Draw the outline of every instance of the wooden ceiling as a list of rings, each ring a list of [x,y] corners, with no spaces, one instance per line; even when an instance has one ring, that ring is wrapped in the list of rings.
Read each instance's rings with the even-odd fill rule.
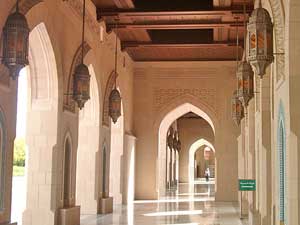
[[[121,41],[122,50],[127,51],[134,61],[222,61],[235,60],[237,55],[236,38],[237,26],[240,40],[238,51],[240,57],[242,56],[244,31],[243,24],[244,19],[243,8],[244,1],[246,4],[246,15],[245,19],[248,20],[249,16],[253,9],[253,0],[149,0],[93,0],[97,8],[97,15],[99,20],[104,20],[106,23],[107,32],[115,31]]]

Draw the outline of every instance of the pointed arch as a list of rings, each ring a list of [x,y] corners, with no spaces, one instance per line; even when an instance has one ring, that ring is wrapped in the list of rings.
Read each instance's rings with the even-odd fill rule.
[[[158,167],[156,179],[157,189],[159,193],[164,193],[166,185],[166,178],[165,180],[166,172],[166,146],[167,131],[173,122],[180,117],[189,112],[192,112],[205,119],[210,125],[215,134],[217,120],[217,118],[213,112],[211,108],[201,102],[197,101],[194,96],[186,95],[179,98],[169,104],[164,109],[160,114],[157,121],[155,126],[157,127],[158,121],[160,121],[158,129]]]
[[[64,94],[67,94],[65,95],[64,96],[64,110],[71,111],[69,112],[75,113],[76,106],[71,94],[72,92],[73,94],[73,75],[77,66],[81,63],[82,54],[81,45],[77,48],[77,49],[72,62],[69,74],[66,78],[65,76],[65,81]],[[83,47],[84,48],[83,52],[84,56],[82,57],[85,57],[91,49],[91,46],[86,42],[84,42]]]
[[[215,149],[213,145],[208,141],[204,139],[199,139],[190,146],[189,151],[189,172],[188,170],[189,178],[189,182],[191,185],[194,181],[194,158],[196,152],[199,148],[203,146],[207,146],[213,150],[215,153]]]

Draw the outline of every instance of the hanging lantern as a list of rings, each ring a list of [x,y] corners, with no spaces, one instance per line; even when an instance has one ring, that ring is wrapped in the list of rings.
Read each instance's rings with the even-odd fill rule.
[[[251,65],[246,61],[242,61],[239,65],[237,71],[237,80],[238,84],[237,95],[239,99],[242,103],[244,107],[247,107],[249,102],[254,96],[254,74]]]
[[[169,134],[167,138],[167,144],[170,149],[172,149],[174,147],[173,143],[174,145],[173,131],[174,133],[172,126],[169,131]]]
[[[30,30],[26,19],[24,15],[19,12],[18,2],[17,0],[16,12],[8,16],[5,25],[3,29],[3,56],[2,63],[8,68],[10,72],[10,76],[15,80],[19,74],[20,70],[24,67],[29,64],[28,60],[29,38],[29,34]]]
[[[244,117],[244,109],[242,103],[239,99],[237,95],[237,91],[235,91],[232,98],[232,117],[234,121],[235,121],[238,126],[239,126],[241,121]]]
[[[73,97],[74,101],[76,101],[79,108],[82,109],[87,101],[90,99],[90,76],[88,68],[85,64],[81,64],[76,67],[75,72],[73,76]]]
[[[248,38],[249,44],[247,54],[247,59],[250,64],[255,68],[255,72],[262,78],[266,71],[267,66],[271,64],[274,60],[273,51],[273,26],[270,15],[266,9],[262,8],[261,1],[259,3],[259,7],[255,9],[252,13],[251,17],[249,18],[248,29]]]
[[[112,119],[113,123],[116,123],[118,119],[121,115],[121,96],[119,91],[115,88],[114,88],[110,94],[109,99],[109,114]]]
[[[77,101],[77,104],[80,110],[84,107],[85,103],[90,99],[90,76],[88,67],[83,63],[84,59],[84,44],[85,24],[85,11],[86,5],[85,0],[83,2],[83,10],[82,33],[81,54],[81,64],[78,65],[75,70],[73,77],[73,98],[76,103]]]
[[[116,33],[116,37],[115,56],[115,81],[114,88],[111,92],[109,98],[109,115],[112,119],[113,123],[116,123],[118,119],[121,115],[121,95],[119,91],[117,89],[117,60],[118,46],[118,42],[117,35]]]

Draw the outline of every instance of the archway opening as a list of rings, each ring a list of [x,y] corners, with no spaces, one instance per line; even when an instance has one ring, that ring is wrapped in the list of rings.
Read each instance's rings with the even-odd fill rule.
[[[158,150],[158,164],[157,185],[157,189],[159,196],[165,195],[170,187],[175,185],[176,190],[178,183],[189,183],[189,151],[190,147],[194,142],[202,137],[205,137],[212,142],[214,141],[215,133],[215,127],[212,119],[206,112],[195,106],[189,103],[185,103],[167,113],[160,124],[158,142],[159,143]],[[178,138],[181,142],[181,149],[178,151],[172,151],[169,142],[170,127],[171,128],[176,131]],[[194,163],[194,157],[195,151],[192,158]]]
[[[20,71],[18,83],[17,120],[16,133],[16,137],[14,149],[14,163],[12,201],[12,221],[22,225],[23,216],[31,214],[36,209],[44,208],[47,203],[37,200],[40,198],[51,196],[52,182],[52,160],[54,148],[57,143],[57,125],[58,103],[58,84],[55,57],[51,42],[44,23],[40,23],[30,32],[29,41],[29,66],[24,68]],[[32,214],[31,217],[35,218],[36,214]],[[49,198],[49,212],[51,206]]]
[[[189,183],[192,184],[200,180],[205,178],[206,171],[208,171],[208,176],[214,180],[215,176],[215,166],[216,162],[215,153],[215,149],[213,145],[211,143],[204,139],[199,139],[190,146],[189,151]]]
[[[76,178],[76,203],[81,206],[81,214],[97,214],[97,203],[98,195],[97,186],[98,180],[97,176],[99,175],[98,169],[96,168],[97,162],[97,153],[99,150],[100,119],[99,93],[95,72],[92,64],[91,63],[89,66],[89,71],[91,75],[90,92],[90,100],[86,103],[84,108],[79,113],[79,125],[78,142]],[[87,61],[90,57],[89,53],[86,57]]]

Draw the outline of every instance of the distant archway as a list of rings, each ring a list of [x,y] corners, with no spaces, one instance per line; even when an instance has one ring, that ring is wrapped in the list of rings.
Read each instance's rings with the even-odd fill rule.
[[[208,113],[201,109],[190,103],[183,103],[167,113],[165,115],[160,124],[158,134],[158,170],[156,178],[158,179],[156,180],[157,186],[157,190],[159,194],[164,194],[167,183],[166,185],[166,169],[167,171],[166,164],[166,156],[167,158],[166,149],[167,144],[166,146],[167,133],[169,128],[174,121],[185,114],[189,112],[192,112],[206,120],[210,125],[214,133],[215,133],[215,123],[214,123],[212,118],[211,117]],[[207,110],[205,111],[210,111],[206,108]],[[213,120],[216,121],[216,119]]]
[[[204,139],[200,139],[198,140],[192,144],[189,150],[189,172],[188,170],[189,178],[189,183],[192,184],[194,183],[194,162],[195,154],[198,149],[203,146],[207,146],[215,152],[215,148],[214,147],[211,143]]]

